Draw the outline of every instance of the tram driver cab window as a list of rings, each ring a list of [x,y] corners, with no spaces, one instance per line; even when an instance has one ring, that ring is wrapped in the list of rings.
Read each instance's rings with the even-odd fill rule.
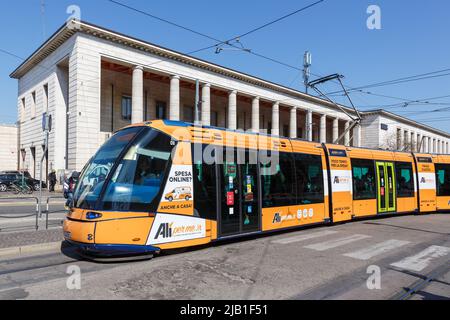
[[[105,193],[103,201],[103,210],[124,211],[137,211],[146,212],[156,210],[155,200],[159,193],[168,169],[171,155],[172,146],[170,137],[155,130],[151,130],[130,147],[112,175]]]

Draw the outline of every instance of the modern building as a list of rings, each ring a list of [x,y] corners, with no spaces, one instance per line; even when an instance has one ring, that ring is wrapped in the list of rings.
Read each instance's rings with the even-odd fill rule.
[[[357,146],[382,147],[383,119],[389,119],[389,130],[406,130],[410,133],[420,133],[421,137],[430,137],[444,147],[443,151],[448,152],[449,134],[383,112],[363,114],[362,126],[356,126],[344,135],[345,129],[352,126],[352,119],[348,116],[356,117],[354,110],[301,92],[287,87],[165,48],[84,22],[72,21],[63,26],[12,73],[11,77],[18,79],[18,110],[20,126],[20,149],[25,158],[20,167],[33,163],[42,156],[44,135],[41,129],[42,113],[47,112],[53,116],[53,125],[47,159],[47,168],[59,170],[80,170],[98,148],[115,131],[127,125],[154,119],[184,120],[193,123],[196,91],[196,82],[200,84],[201,113],[200,120],[203,125],[262,132],[320,142],[332,142],[342,135],[341,144]]]
[[[18,135],[18,130],[16,125],[6,124],[0,124],[0,171],[17,170],[18,166],[18,155],[17,151]]]

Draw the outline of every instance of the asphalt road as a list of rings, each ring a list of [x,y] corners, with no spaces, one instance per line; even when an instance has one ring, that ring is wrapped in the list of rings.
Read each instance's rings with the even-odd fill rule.
[[[328,227],[313,228],[202,247],[181,253],[165,254],[148,261],[100,264],[82,260],[70,249],[64,249],[64,253],[47,253],[0,260],[0,299],[231,299],[450,299],[450,214],[434,214],[423,216],[405,216],[356,222]],[[80,289],[76,289],[77,277],[68,277],[79,269],[80,273]]]

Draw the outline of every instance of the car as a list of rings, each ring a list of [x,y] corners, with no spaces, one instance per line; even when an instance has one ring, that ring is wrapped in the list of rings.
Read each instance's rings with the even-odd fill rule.
[[[25,183],[29,186],[35,191],[39,191],[40,189],[40,184],[39,180],[34,179],[25,171],[23,176],[21,172],[17,171],[5,171],[5,173],[0,173],[0,192],[6,192],[10,187],[12,183],[19,182],[20,182],[23,178]],[[44,182],[42,182],[42,189],[46,189],[48,185]]]
[[[25,177],[29,178],[32,178],[29,172],[25,170],[20,171],[16,170],[13,170],[9,171],[2,171],[1,170],[0,175],[5,174],[11,174],[20,175],[21,177],[22,173]]]
[[[182,200],[189,201],[191,198],[192,200],[192,195],[191,188],[189,187],[177,187],[171,192],[165,195],[165,199],[171,202],[175,200]]]
[[[10,188],[13,183],[17,181],[17,175],[13,174],[0,174],[0,192],[6,192]]]

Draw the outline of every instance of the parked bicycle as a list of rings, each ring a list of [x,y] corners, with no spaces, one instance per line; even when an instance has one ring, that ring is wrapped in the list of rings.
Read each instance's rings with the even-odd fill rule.
[[[20,181],[13,182],[10,186],[11,191],[15,194],[32,194],[33,192],[33,188],[32,188],[25,182],[23,182],[19,180]]]

